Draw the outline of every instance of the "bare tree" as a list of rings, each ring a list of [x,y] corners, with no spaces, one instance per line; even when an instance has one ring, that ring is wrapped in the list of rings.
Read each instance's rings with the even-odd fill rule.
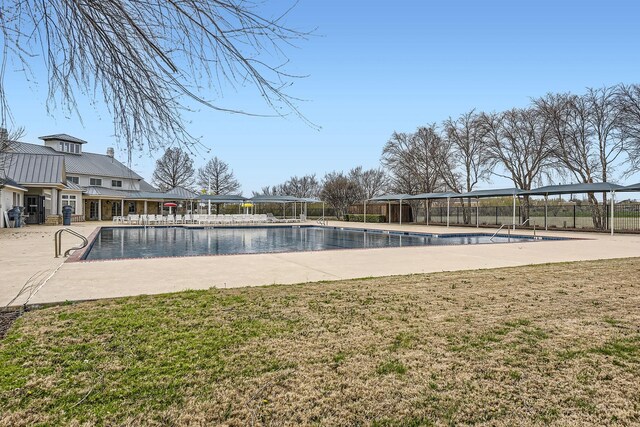
[[[640,167],[640,85],[635,84],[629,85],[620,85],[618,88],[618,107],[621,113],[620,120],[620,125],[621,135],[625,144],[624,148],[628,155],[628,169],[624,175],[630,175],[637,172]]]
[[[294,176],[279,187],[280,194],[303,198],[315,198],[320,194],[321,187],[314,173],[300,177]]]
[[[448,187],[452,190],[458,192],[471,192],[479,181],[488,179],[495,162],[491,155],[485,135],[485,129],[482,125],[479,114],[472,110],[461,115],[456,119],[449,118],[443,124],[446,142],[440,151],[441,159],[437,163],[440,174]],[[470,222],[470,206],[471,202],[468,198],[465,206],[463,202],[463,215],[465,224]]]
[[[349,173],[349,178],[355,182],[356,182],[360,189],[361,193],[361,199],[367,200],[380,195],[386,190],[388,182],[386,174],[381,168],[364,170],[361,165],[352,169]]]
[[[347,213],[350,206],[360,201],[361,197],[360,189],[356,182],[350,179],[341,172],[333,172],[325,175],[321,195],[322,200],[326,202],[335,209],[337,218],[342,220]]]
[[[156,167],[152,176],[154,184],[164,191],[170,190],[177,187],[182,187],[189,188],[193,182],[194,174],[193,161],[187,152],[180,148],[168,148],[162,157],[156,161]]]
[[[515,187],[525,190],[530,190],[533,184],[540,181],[542,177],[552,165],[554,160],[554,150],[550,124],[547,119],[534,108],[527,108],[523,109],[514,109],[498,114],[482,114],[481,119],[485,134],[492,158],[502,166],[507,173],[503,174],[493,171],[495,175],[504,177],[512,180]],[[522,219],[524,220],[529,217],[529,197],[524,195],[523,200]]]
[[[24,128],[19,128],[11,132],[9,132],[6,128],[0,127],[0,188],[3,187],[6,180],[11,178],[7,173],[12,162],[12,154],[18,142],[25,134]]]
[[[533,101],[540,114],[544,115],[550,125],[552,136],[554,140],[554,155],[560,165],[570,173],[574,178],[583,183],[592,183],[597,180],[601,170],[601,159],[598,145],[595,139],[595,134],[590,117],[592,113],[589,103],[586,98],[570,94],[549,94],[544,97]],[[605,225],[603,220],[605,215],[593,193],[589,193],[588,198],[592,211],[594,227],[602,229]]]
[[[226,195],[238,193],[241,187],[232,170],[230,170],[229,165],[225,162],[216,157],[208,161],[205,165],[199,168],[197,174],[197,182],[198,186],[206,190],[208,194],[219,195]]]
[[[443,186],[436,163],[436,155],[443,141],[434,124],[427,127],[421,127],[413,134],[399,133],[395,132],[383,148],[382,162],[389,170],[391,177],[391,189],[398,192],[411,194],[431,192],[435,191]]]
[[[301,117],[292,98],[283,91],[297,78],[282,69],[288,60],[283,48],[309,35],[289,28],[282,23],[289,10],[272,17],[260,13],[261,2],[225,0],[131,0],[127,1],[109,0],[84,2],[68,0],[4,0],[0,14],[0,35],[4,52],[0,61],[0,101],[1,125],[5,128],[9,112],[3,78],[9,61],[25,71],[25,79],[30,78],[31,67],[42,61],[48,73],[48,110],[54,112],[60,105],[65,111],[78,113],[77,94],[87,95],[94,99],[101,98],[113,117],[116,135],[130,149],[147,147],[153,150],[166,145],[165,141],[181,144],[191,144],[196,141],[189,133],[182,119],[182,112],[193,102],[218,111],[243,112],[239,109],[222,107],[218,102],[226,85],[241,86],[252,85],[277,116],[292,112]]]

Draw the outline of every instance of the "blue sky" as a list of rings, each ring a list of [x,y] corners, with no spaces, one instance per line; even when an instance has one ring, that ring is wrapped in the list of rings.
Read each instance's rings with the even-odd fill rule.
[[[474,109],[496,111],[527,105],[530,98],[550,92],[583,92],[585,87],[639,82],[640,52],[637,47],[640,38],[639,1],[397,1],[393,2],[367,1],[301,0],[286,20],[289,25],[304,30],[316,28],[315,35],[287,52],[291,62],[286,71],[310,76],[296,81],[287,93],[306,100],[298,103],[300,111],[321,129],[317,130],[293,116],[286,118],[259,118],[228,114],[202,109],[186,116],[189,130],[211,148],[209,155],[203,151],[196,155],[196,166],[202,165],[209,156],[216,155],[230,164],[247,195],[265,185],[279,184],[291,176],[349,169],[355,166],[378,167],[382,147],[393,131],[406,131]],[[7,73],[8,93],[15,125],[27,127],[26,141],[39,143],[38,136],[55,133],[67,133],[88,140],[87,151],[103,152],[115,143],[110,119],[104,108],[82,101],[82,120],[56,111],[48,115],[45,108],[46,82],[24,82],[22,73]],[[270,113],[254,91],[226,89],[220,104],[260,113]],[[134,153],[132,168],[150,180],[155,161],[146,153]],[[268,0],[266,9],[281,10],[285,0]],[[485,187],[509,184],[496,178]],[[118,158],[127,159],[122,147],[115,147]],[[628,181],[640,181],[637,175]]]

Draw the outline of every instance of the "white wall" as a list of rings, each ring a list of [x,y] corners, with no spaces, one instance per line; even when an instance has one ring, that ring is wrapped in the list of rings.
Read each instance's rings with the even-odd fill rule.
[[[24,200],[23,191],[15,190],[5,187],[0,190],[0,228],[3,228],[7,225],[4,223],[4,212],[8,211],[14,207],[14,200],[18,199],[17,200],[17,206],[24,206]]]
[[[99,175],[84,175],[68,173],[67,178],[70,176],[74,176],[79,178],[79,182],[78,185],[85,187],[90,185],[90,179],[95,178],[102,179],[102,187],[115,189],[120,190],[132,190],[139,191],[139,181],[136,179],[118,178],[101,176]],[[122,181],[122,187],[112,187],[112,180],[118,180]]]

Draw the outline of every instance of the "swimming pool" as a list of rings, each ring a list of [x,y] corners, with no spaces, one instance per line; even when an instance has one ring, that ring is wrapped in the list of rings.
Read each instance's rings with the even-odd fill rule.
[[[441,245],[459,245],[528,242],[535,240],[529,236],[497,236],[491,241],[491,234],[481,233],[439,235],[401,232],[313,226],[224,227],[213,228],[205,227],[177,227],[106,227],[101,229],[82,259],[95,260],[130,258],[144,258],[213,255],[245,254],[350,249],[357,249]]]

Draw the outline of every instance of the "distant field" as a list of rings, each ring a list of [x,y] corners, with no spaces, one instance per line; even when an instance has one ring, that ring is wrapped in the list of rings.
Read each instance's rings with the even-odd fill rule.
[[[90,302],[48,308],[27,313],[15,322],[0,346],[0,425],[14,426],[43,424],[192,425],[362,425],[385,426],[455,425],[634,425],[640,421],[640,258],[474,271],[229,290],[195,291]]]

